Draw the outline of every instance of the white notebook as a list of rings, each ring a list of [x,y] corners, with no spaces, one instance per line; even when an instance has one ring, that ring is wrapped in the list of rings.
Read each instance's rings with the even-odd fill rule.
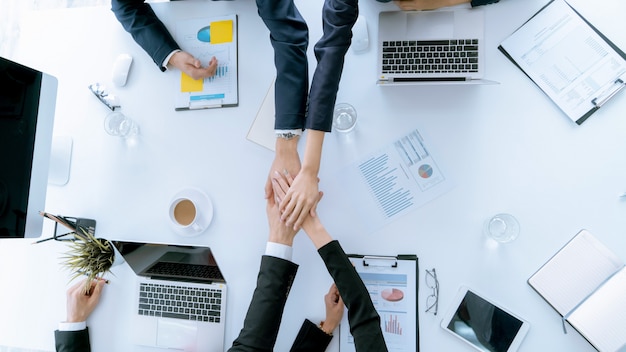
[[[529,285],[534,289],[573,327],[599,351],[620,351],[626,348],[626,291],[626,269],[622,260],[588,231],[583,229],[534,274],[528,280]]]

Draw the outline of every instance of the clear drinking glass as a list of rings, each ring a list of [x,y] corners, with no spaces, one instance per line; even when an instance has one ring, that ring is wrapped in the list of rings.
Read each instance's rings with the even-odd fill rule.
[[[122,113],[118,111],[114,111],[107,115],[104,121],[104,127],[107,133],[111,135],[126,138],[131,136],[137,134],[138,128],[134,121],[126,116]]]
[[[333,125],[335,130],[339,132],[348,132],[354,129],[357,119],[357,114],[355,108],[351,105],[347,103],[339,103],[335,105],[333,117]]]
[[[501,213],[493,216],[485,223],[484,231],[487,236],[500,243],[507,243],[516,239],[519,235],[520,227],[516,218],[510,214]]]

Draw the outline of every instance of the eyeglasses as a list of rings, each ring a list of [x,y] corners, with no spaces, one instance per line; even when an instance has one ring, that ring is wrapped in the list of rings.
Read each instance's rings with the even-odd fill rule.
[[[426,304],[427,306],[426,313],[431,312],[435,315],[437,315],[438,308],[438,304],[439,284],[436,273],[435,268],[431,270],[426,270],[426,274],[425,279],[427,287],[431,289],[432,293],[427,297]]]

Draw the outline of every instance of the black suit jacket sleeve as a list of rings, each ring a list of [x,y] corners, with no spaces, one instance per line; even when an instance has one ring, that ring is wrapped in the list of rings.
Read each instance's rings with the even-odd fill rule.
[[[171,52],[180,48],[164,25],[158,18],[149,4],[145,3],[144,0],[111,0],[112,10],[120,23],[122,24],[125,30],[131,34],[134,39],[151,57],[157,66],[163,71],[166,70],[162,66],[164,60]]]
[[[55,346],[57,352],[90,352],[90,343],[88,329],[87,327],[86,329],[77,331],[63,331],[55,330]]]
[[[270,256],[263,256],[261,262],[255,290],[246,316],[244,321],[244,325],[229,351],[233,352],[264,351],[272,351],[275,344],[282,317],[284,306],[297,271],[298,266],[289,261]]]
[[[360,352],[371,351],[376,352],[387,351],[380,324],[380,318],[372,302],[368,292],[363,282],[345,253],[339,243],[335,240],[320,248],[318,252],[325,263],[328,270],[334,281],[345,304],[348,309],[348,319],[350,326],[350,332],[354,338],[356,350]]]
[[[352,35],[352,28],[358,17],[358,0],[325,0],[322,11],[323,33],[322,38],[315,44],[314,51],[317,61],[317,65],[313,77],[309,94],[308,111],[305,128],[315,130],[329,132],[331,131],[334,106],[344,65],[345,55],[351,43]]]
[[[303,322],[303,323],[290,351],[293,352],[324,352],[332,339],[332,337],[324,332],[316,325],[308,319]]]

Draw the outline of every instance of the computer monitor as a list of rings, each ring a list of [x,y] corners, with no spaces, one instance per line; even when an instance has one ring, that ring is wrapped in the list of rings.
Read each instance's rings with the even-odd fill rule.
[[[57,92],[57,79],[53,76],[0,57],[0,238],[28,238],[41,236],[43,225],[43,218],[38,212],[44,210],[48,180],[48,172],[50,163],[53,127]]]

